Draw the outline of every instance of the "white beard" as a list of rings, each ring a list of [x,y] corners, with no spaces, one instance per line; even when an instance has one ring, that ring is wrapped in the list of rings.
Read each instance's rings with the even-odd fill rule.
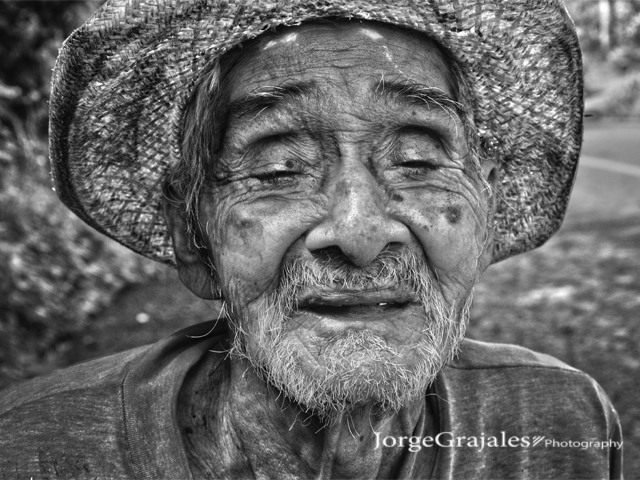
[[[231,323],[234,330],[233,354],[248,359],[262,379],[278,389],[303,408],[329,423],[356,406],[371,404],[378,413],[392,413],[424,394],[439,373],[455,355],[463,338],[469,315],[472,294],[468,296],[461,308],[447,307],[441,294],[434,286],[427,266],[410,253],[382,255],[374,266],[363,269],[341,266],[337,269],[313,263],[293,262],[283,270],[278,288],[273,295],[263,300],[250,319],[247,314],[242,314]],[[368,330],[349,330],[337,337],[316,340],[314,345],[303,345],[299,338],[284,328],[296,309],[298,294],[301,289],[311,286],[325,287],[337,283],[343,287],[352,289],[397,284],[399,280],[408,282],[423,306],[426,317],[419,341],[402,349],[403,353],[378,333]],[[311,346],[319,355],[315,366],[302,366]],[[247,348],[247,338],[251,338],[252,349]]]

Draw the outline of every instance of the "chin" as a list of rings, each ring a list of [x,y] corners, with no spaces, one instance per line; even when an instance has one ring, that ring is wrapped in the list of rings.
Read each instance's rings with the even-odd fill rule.
[[[313,345],[304,345],[298,337],[282,328],[267,328],[266,324],[285,323],[274,318],[258,323],[263,328],[235,335],[234,352],[248,359],[260,377],[297,404],[305,411],[316,415],[329,425],[343,414],[357,408],[368,407],[375,415],[390,415],[425,395],[428,388],[440,372],[454,356],[463,337],[469,308],[465,307],[456,319],[442,318],[437,321],[438,325],[428,322],[431,327],[425,330],[416,344],[400,350],[391,345],[378,333],[368,330],[349,330],[330,339],[315,340]],[[246,334],[252,335],[251,347],[247,349]]]

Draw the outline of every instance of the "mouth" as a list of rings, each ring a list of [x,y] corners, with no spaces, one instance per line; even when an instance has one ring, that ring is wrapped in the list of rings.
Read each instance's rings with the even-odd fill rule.
[[[312,313],[323,316],[338,317],[363,316],[387,313],[403,309],[408,303],[389,303],[381,302],[374,304],[340,305],[316,305],[307,307],[306,310]]]
[[[371,293],[349,292],[341,292],[339,293],[326,293],[302,296],[298,304],[298,310],[321,316],[337,318],[369,317],[388,316],[403,310],[407,306],[417,302],[412,296],[399,292],[383,292]]]

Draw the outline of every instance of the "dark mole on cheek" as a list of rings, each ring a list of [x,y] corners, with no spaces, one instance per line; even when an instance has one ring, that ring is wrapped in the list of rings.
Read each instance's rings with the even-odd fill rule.
[[[454,206],[449,206],[444,209],[444,211],[445,215],[450,224],[454,224],[458,223],[460,219],[461,213],[459,208]]]
[[[391,198],[393,200],[398,202],[402,202],[404,199],[400,194],[394,193]]]
[[[258,222],[253,221],[248,219],[243,219],[232,216],[229,219],[229,225],[234,229],[236,233],[242,240],[245,244],[250,241],[257,236],[261,236],[263,229],[262,225]]]

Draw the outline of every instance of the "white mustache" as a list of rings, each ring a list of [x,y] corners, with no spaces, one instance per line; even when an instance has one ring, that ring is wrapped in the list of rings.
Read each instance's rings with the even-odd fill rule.
[[[315,299],[330,298],[345,298],[350,304],[360,299],[365,300],[361,303],[380,302],[389,302],[406,303],[418,300],[421,292],[430,289],[432,284],[429,278],[425,278],[429,271],[424,257],[421,258],[409,250],[404,249],[399,251],[385,250],[371,264],[364,267],[353,266],[345,257],[336,257],[325,260],[317,260],[297,259],[285,264],[281,273],[278,291],[281,302],[285,301],[290,308],[307,305]]]

